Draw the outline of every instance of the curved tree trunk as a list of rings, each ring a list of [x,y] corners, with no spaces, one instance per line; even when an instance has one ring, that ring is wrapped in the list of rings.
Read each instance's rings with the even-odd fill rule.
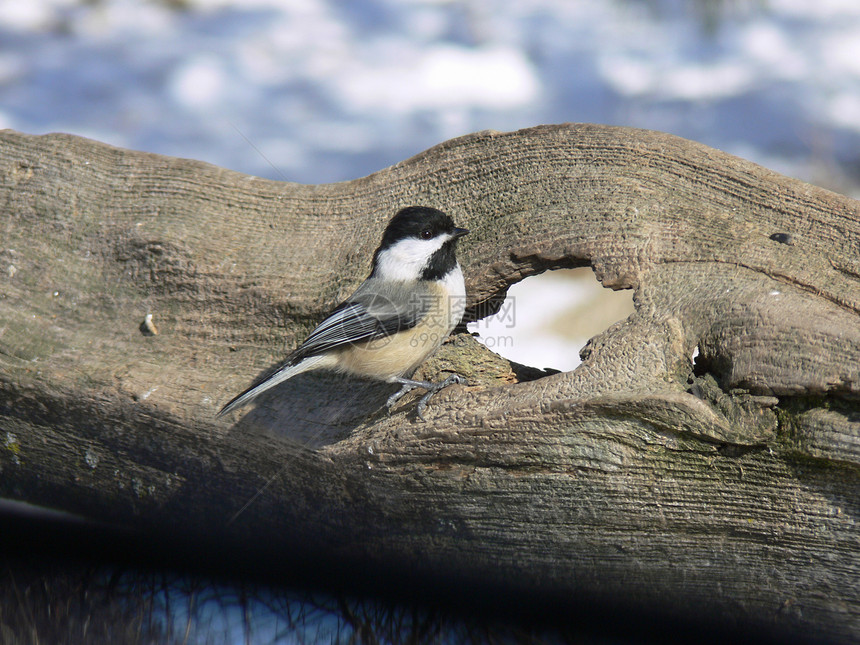
[[[561,125],[508,133],[484,132],[449,141],[375,175],[339,184],[309,186],[261,180],[201,163],[123,150],[68,135],[0,135],[0,494],[123,526],[233,545],[263,545],[287,568],[306,556],[414,576],[456,577],[554,597],[593,597],[707,612],[850,639],[860,629],[860,203],[692,142],[656,132],[588,125]],[[590,265],[605,287],[634,290],[635,313],[591,341],[577,370],[549,375],[507,363],[461,332],[421,369],[431,379],[453,369],[467,376],[471,385],[451,387],[432,401],[422,424],[407,401],[388,416],[379,410],[393,387],[323,374],[302,375],[263,397],[255,408],[216,421],[219,407],[298,343],[327,310],[365,278],[381,230],[398,208],[412,203],[440,207],[473,231],[460,250],[473,317],[490,311],[511,284],[547,269]],[[147,313],[158,334],[144,334]]]

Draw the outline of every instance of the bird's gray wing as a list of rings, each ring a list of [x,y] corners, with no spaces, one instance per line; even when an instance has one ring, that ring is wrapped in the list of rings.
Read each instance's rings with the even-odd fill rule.
[[[330,349],[355,343],[382,338],[414,326],[427,315],[434,303],[434,294],[425,283],[395,283],[368,278],[353,295],[333,310],[298,349],[293,352],[275,371],[253,384],[225,405],[216,416],[220,416],[249,402],[261,393],[282,382],[325,361],[324,353]]]
[[[433,305],[433,299],[438,297],[423,282],[392,282],[372,278],[365,281],[356,292],[332,311],[314,330],[305,341],[287,360],[291,363],[336,347],[379,339],[413,327],[424,318]]]

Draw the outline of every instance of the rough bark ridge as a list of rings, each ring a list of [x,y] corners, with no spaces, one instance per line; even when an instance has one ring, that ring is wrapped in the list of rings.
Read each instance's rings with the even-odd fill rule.
[[[660,133],[589,125],[561,125],[508,133],[484,132],[449,141],[375,175],[339,184],[308,186],[262,180],[197,162],[128,151],[66,135],[31,136],[5,131],[0,145],[0,494],[113,522],[274,545],[300,544],[348,562],[411,567],[416,572],[454,572],[521,589],[625,598],[809,629],[846,639],[860,632],[860,411],[860,203],[698,144]],[[383,227],[397,208],[411,203],[440,207],[473,232],[460,247],[473,314],[485,312],[512,283],[551,268],[591,265],[605,287],[634,290],[636,313],[590,341],[579,370],[539,377],[490,353],[467,334],[457,335],[423,369],[431,378],[454,368],[470,378],[470,387],[452,387],[433,401],[422,424],[407,401],[390,417],[377,411],[392,388],[323,375],[300,376],[233,419],[214,420],[218,407],[284,355],[330,307],[362,281]],[[138,327],[149,313],[159,333],[145,336]]]

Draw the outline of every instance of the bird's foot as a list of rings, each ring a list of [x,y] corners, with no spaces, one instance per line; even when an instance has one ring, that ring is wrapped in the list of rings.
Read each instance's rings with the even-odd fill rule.
[[[466,384],[467,382],[465,378],[457,374],[452,374],[444,380],[438,383],[426,381],[418,381],[402,378],[396,378],[391,381],[402,384],[402,389],[390,396],[386,403],[386,407],[389,409],[403,396],[414,389],[419,387],[426,390],[426,392],[419,401],[417,405],[417,416],[423,421],[425,421],[423,414],[430,399],[442,390],[453,384]]]
[[[423,382],[407,382],[398,380],[393,382],[401,382],[402,386],[400,390],[389,397],[386,402],[386,407],[389,411],[398,400],[417,387],[423,387]]]

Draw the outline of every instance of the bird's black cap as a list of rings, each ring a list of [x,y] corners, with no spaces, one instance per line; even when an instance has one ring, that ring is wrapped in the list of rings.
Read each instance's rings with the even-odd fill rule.
[[[440,210],[434,208],[421,206],[411,206],[402,209],[391,220],[385,230],[379,250],[383,250],[404,239],[411,237],[429,239],[445,233],[458,237],[468,232],[464,229],[458,229],[449,215]]]
[[[436,280],[441,279],[457,266],[454,247],[458,238],[468,233],[467,229],[456,227],[451,217],[442,211],[434,208],[421,206],[412,206],[401,209],[391,220],[385,230],[382,240],[373,257],[371,277],[375,274],[380,254],[404,239],[412,238],[430,240],[440,235],[452,236],[428,260],[419,277],[424,280]]]

